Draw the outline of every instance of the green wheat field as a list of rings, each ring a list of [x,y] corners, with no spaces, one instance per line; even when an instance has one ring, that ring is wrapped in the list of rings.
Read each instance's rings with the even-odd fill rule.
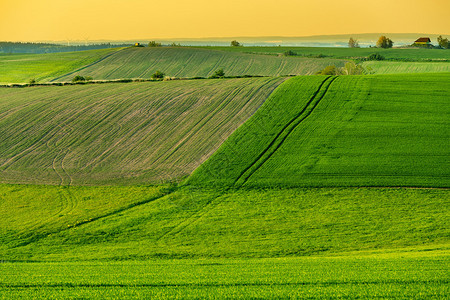
[[[131,47],[48,54],[0,54],[0,299],[403,299],[446,299],[450,294],[450,61],[450,51],[435,49],[401,49],[273,47]],[[327,66],[344,67],[350,61],[366,70],[362,75],[315,75]],[[93,77],[91,82],[71,83],[74,76]],[[164,80],[149,80],[157,70],[166,73]],[[376,52],[386,58],[379,61],[365,59]],[[209,78],[222,68],[224,78]],[[288,50],[297,55],[283,55]]]

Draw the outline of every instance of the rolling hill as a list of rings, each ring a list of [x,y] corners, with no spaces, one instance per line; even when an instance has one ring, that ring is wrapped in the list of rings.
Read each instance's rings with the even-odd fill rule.
[[[171,190],[165,187],[67,187],[20,185],[0,185],[1,198],[0,213],[6,215],[0,221],[0,254],[3,260],[22,261],[139,260],[157,259],[278,257],[350,255],[359,252],[372,253],[419,252],[423,249],[448,251],[448,210],[444,209],[449,202],[448,191],[427,189],[324,188],[320,189],[243,189],[237,190],[201,189],[185,189]]]
[[[258,75],[266,76],[293,75],[302,75],[313,74],[329,65],[343,66],[344,61],[336,59],[326,59],[271,56],[223,51],[185,47],[173,47],[147,48],[130,48],[120,51],[96,64],[57,78],[52,81],[70,81],[75,75],[88,76],[97,79],[140,78],[150,78],[155,71],[159,70],[171,77],[207,77],[213,75],[216,70],[223,68],[227,76]]]
[[[198,168],[188,180],[188,184],[218,186],[275,187],[378,186],[450,187],[449,134],[449,107],[450,74],[413,75],[345,76],[333,77],[315,76],[294,78],[282,84],[250,119],[230,136],[214,155]]]
[[[178,179],[189,174],[215,151],[219,146],[240,124],[244,123],[285,78],[247,78],[242,79],[172,81],[161,82],[117,83],[64,86],[40,86],[21,88],[0,88],[0,134],[2,138],[0,145],[0,183],[28,183],[69,185],[122,184],[139,184],[161,182]]]
[[[0,297],[8,298],[183,298],[187,295],[193,299],[238,298],[371,298],[444,298],[448,294],[449,230],[449,110],[448,95],[450,78],[448,74],[435,74],[348,76],[306,76],[291,78],[256,78],[93,84],[62,86],[35,86],[20,88],[0,88],[0,183],[0,198]]]

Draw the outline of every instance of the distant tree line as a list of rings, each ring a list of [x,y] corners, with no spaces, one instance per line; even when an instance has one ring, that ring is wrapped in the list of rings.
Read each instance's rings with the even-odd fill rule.
[[[107,43],[86,45],[66,45],[47,43],[41,43],[19,42],[0,42],[0,53],[45,53],[68,52],[88,50],[121,47],[126,47],[131,45],[129,44],[121,44],[119,45]]]

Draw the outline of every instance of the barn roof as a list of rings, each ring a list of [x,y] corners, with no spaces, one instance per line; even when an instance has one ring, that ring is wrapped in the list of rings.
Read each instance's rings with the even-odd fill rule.
[[[416,43],[421,42],[431,42],[430,38],[426,37],[422,37],[420,38],[415,41]]]

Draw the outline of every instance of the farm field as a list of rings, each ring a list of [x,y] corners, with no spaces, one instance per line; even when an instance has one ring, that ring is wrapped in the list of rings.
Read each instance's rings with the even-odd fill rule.
[[[246,121],[285,78],[247,78],[241,79],[92,84],[68,86],[43,86],[20,88],[0,88],[0,134],[2,138],[0,145],[0,183],[27,183],[73,185],[120,184],[145,184],[179,179],[190,174],[193,170],[218,148],[221,143],[240,125]]]
[[[345,61],[336,59],[299,58],[295,57],[281,57],[240,53],[233,53],[208,49],[203,49],[188,47],[173,47],[149,48],[128,48],[115,54],[92,66],[64,77],[58,78],[57,81],[70,81],[75,75],[90,76],[95,79],[142,78],[150,78],[155,71],[159,70],[171,77],[209,77],[218,69],[223,68],[226,76],[260,75],[265,76],[296,75],[304,75],[313,74],[329,65],[343,66]]]
[[[376,74],[390,74],[413,73],[439,73],[450,72],[450,62],[408,62],[386,61],[367,61],[362,63],[362,65],[364,68],[372,70]]]
[[[43,54],[0,54],[0,83],[28,83],[32,78],[39,82],[44,82],[71,71],[78,68],[88,65],[110,54],[120,50],[120,48],[113,48],[111,49],[91,50],[87,51]]]
[[[322,299],[363,298],[445,298],[449,293],[450,211],[449,108],[450,72],[445,73],[448,62],[381,61],[363,63],[382,73],[422,73],[355,76],[314,76],[213,79],[0,88],[0,292],[0,299],[161,298],[205,299],[230,298],[236,299],[297,298]],[[81,63],[49,75],[41,80],[70,80],[77,74],[99,78],[149,77],[157,66],[168,75],[184,77],[207,76],[223,65],[227,76],[266,72],[274,76],[288,70],[306,72],[344,61],[333,58],[280,57],[182,47],[178,48],[130,48],[92,58],[90,67]],[[397,59],[423,60],[434,59],[419,51]]]
[[[448,143],[450,139],[448,93],[450,89],[450,74],[413,74],[366,76],[344,76],[334,77],[314,76],[293,78],[279,87],[256,113],[241,127],[233,133],[214,155],[198,168],[188,180],[188,184],[208,186],[284,187],[361,186],[393,186],[450,187],[450,167]]]
[[[160,260],[110,262],[0,263],[0,272],[3,276],[0,283],[0,299],[22,299],[26,298],[41,299],[57,298],[72,299],[88,298],[115,299],[169,298],[198,299],[215,299],[219,298],[250,299],[306,298],[310,299],[373,298],[396,298],[400,299],[429,298],[444,299],[448,294],[449,273],[445,267],[449,262],[447,252],[402,252],[390,254],[357,255],[329,257],[277,258],[250,259]]]
[[[234,190],[179,188],[166,186],[132,187],[67,187],[23,185],[0,185],[1,200],[0,211],[0,256],[3,261],[44,261],[137,260],[191,258],[248,258],[346,255],[350,253],[391,253],[401,251],[413,252],[425,249],[434,250],[448,250],[449,190],[433,189],[375,188],[329,188]]]
[[[205,49],[219,50],[223,51],[241,53],[256,53],[276,55],[282,54],[287,51],[292,51],[296,53],[300,56],[320,57],[324,57],[344,59],[359,58],[366,57],[374,53],[379,53],[387,59],[392,60],[420,61],[423,60],[450,60],[450,51],[443,49],[431,49],[409,48],[393,48],[389,49],[375,48],[354,48],[326,47],[244,47],[236,47],[215,46],[211,47],[201,47]]]

